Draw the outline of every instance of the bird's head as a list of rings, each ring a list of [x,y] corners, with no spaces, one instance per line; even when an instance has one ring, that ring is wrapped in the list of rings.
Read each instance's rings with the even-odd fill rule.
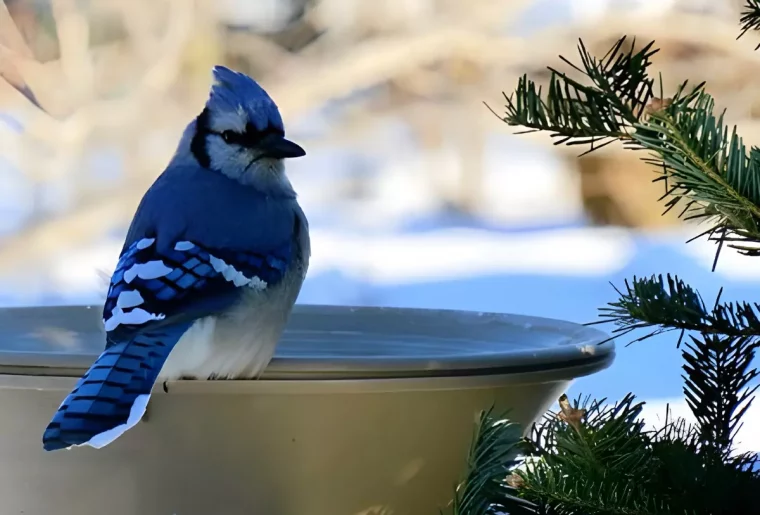
[[[261,86],[248,76],[221,66],[216,66],[213,70],[214,82],[206,106],[195,122],[195,132],[192,138],[190,149],[198,163],[209,170],[223,174],[242,183],[270,189],[281,183],[288,184],[284,173],[283,159],[304,156],[305,152],[301,147],[285,138],[283,122],[277,106]]]

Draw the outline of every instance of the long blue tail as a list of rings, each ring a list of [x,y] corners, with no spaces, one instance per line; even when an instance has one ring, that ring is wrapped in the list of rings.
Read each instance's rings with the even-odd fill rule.
[[[186,329],[188,325],[165,327],[160,331],[140,333],[129,340],[112,344],[101,354],[62,403],[43,434],[43,445],[45,450],[50,451],[81,445],[89,445],[96,448],[100,448],[110,443],[136,424],[143,416],[155,381],[170,352]]]

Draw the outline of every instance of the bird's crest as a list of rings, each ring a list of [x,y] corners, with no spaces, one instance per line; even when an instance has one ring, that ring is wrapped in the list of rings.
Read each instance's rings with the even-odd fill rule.
[[[210,96],[207,105],[212,111],[223,112],[234,112],[247,115],[248,120],[254,124],[260,130],[271,124],[281,129],[283,124],[278,108],[266,91],[254,80],[245,74],[237,72],[223,66],[214,66],[213,71],[214,83],[211,88]]]

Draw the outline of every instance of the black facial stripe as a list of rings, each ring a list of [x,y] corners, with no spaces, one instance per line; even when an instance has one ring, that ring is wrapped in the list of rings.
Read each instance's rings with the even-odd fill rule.
[[[220,133],[215,133],[221,135],[225,142],[233,144],[244,145],[245,143],[245,135],[239,133],[231,130],[227,130]]]
[[[230,131],[226,131],[219,133],[215,133],[223,137],[226,142],[250,148],[254,148],[261,142],[262,138],[271,134],[275,134],[279,136],[283,136],[286,134],[281,130],[270,125],[260,131],[251,123],[248,123],[245,128],[245,132],[242,133]]]
[[[209,124],[209,115],[208,108],[204,108],[200,115],[196,118],[196,129],[190,147],[191,151],[200,165],[205,168],[210,168],[210,159],[207,148],[207,135],[210,131]]]
[[[246,126],[245,133],[249,138],[253,138],[260,139],[265,136],[271,134],[280,136],[284,136],[284,131],[273,126],[269,125],[260,131],[251,123],[249,121]]]
[[[272,126],[267,126],[264,130],[258,131],[253,124],[248,123],[246,127],[245,132],[241,133],[234,131],[228,130],[220,132],[208,130],[207,133],[215,134],[223,138],[225,142],[251,148],[255,148],[265,136],[272,134],[280,136],[284,136],[284,132]]]

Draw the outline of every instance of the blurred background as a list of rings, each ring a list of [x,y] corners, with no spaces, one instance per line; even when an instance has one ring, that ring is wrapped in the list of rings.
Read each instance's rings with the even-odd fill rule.
[[[251,75],[270,92],[281,109],[290,137],[306,147],[308,156],[289,162],[289,173],[311,222],[314,257],[299,303],[446,308],[531,314],[586,323],[597,319],[597,308],[617,299],[613,288],[632,276],[673,272],[700,289],[708,304],[723,285],[725,299],[759,300],[760,262],[724,250],[715,272],[711,272],[715,246],[703,241],[684,243],[702,228],[685,226],[674,215],[662,216],[661,185],[650,182],[656,176],[633,154],[613,145],[578,160],[579,147],[555,147],[545,135],[516,135],[483,104],[503,113],[503,99],[524,72],[539,81],[547,79],[546,65],[561,66],[558,53],[574,59],[578,38],[600,56],[623,34],[658,44],[653,73],[662,72],[666,96],[681,80],[704,81],[749,143],[760,144],[760,91],[753,80],[760,72],[760,53],[753,50],[759,39],[751,35],[737,42],[742,1],[692,0],[221,0],[5,0],[0,12],[0,73],[10,82],[21,77],[51,116],[40,111],[6,81],[0,81],[0,306],[100,303],[105,292],[100,272],[110,275],[138,200],[167,163],[185,125],[202,110],[210,83],[212,65],[224,64]],[[617,361],[610,370],[578,381],[570,391],[616,400],[630,390],[649,402],[647,414],[655,423],[670,402],[677,415],[689,415],[681,399],[680,356],[672,334],[627,347],[620,341]],[[740,447],[760,451],[760,404],[747,414]]]

